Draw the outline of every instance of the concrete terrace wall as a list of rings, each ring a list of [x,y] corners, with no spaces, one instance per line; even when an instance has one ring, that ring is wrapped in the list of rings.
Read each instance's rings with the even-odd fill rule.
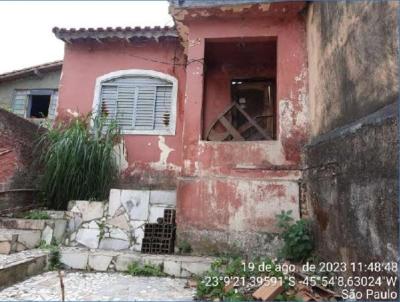
[[[318,253],[327,260],[352,262],[396,261],[398,241],[398,139],[397,100],[399,96],[398,77],[397,2],[371,2],[312,3],[309,7],[307,25],[307,37],[309,58],[310,106],[311,140],[305,151],[307,193],[307,197],[314,223]]]
[[[92,109],[96,79],[101,76],[118,70],[137,69],[153,70],[171,75],[178,79],[178,89],[176,134],[171,136],[143,135],[124,135],[123,139],[126,152],[124,163],[124,181],[121,186],[127,188],[140,188],[144,187],[171,188],[176,187],[176,176],[180,172],[181,160],[181,140],[185,77],[183,65],[184,61],[178,40],[158,42],[154,41],[137,41],[133,43],[124,42],[90,43],[79,43],[67,44],[65,48],[65,55],[63,67],[63,76],[60,83],[58,113],[61,119],[67,110],[75,111],[81,114],[88,114]],[[174,57],[180,65],[174,65]]]
[[[29,76],[17,79],[6,81],[0,83],[0,108],[12,109],[13,94],[15,89],[58,89],[61,73],[61,69],[56,71],[44,72],[43,73],[42,77],[33,76]]]

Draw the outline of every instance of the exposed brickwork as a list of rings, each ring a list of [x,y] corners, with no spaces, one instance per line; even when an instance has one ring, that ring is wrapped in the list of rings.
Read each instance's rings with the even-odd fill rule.
[[[0,109],[0,190],[1,194],[0,203],[0,211],[12,208],[24,207],[29,203],[33,203],[32,192],[26,193],[26,190],[19,189],[35,189],[37,183],[38,169],[35,159],[38,153],[35,152],[35,143],[39,134],[42,129],[36,125],[5,110]],[[13,190],[11,195],[3,191]]]

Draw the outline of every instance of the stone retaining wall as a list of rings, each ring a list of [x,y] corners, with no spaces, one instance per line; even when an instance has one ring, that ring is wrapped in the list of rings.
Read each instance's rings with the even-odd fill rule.
[[[156,223],[158,218],[163,216],[165,209],[174,209],[176,204],[176,191],[144,190],[129,190],[111,189],[108,202],[94,201],[70,201],[68,209],[68,224],[65,245],[70,246],[81,246],[93,249],[116,250],[129,250],[140,251],[142,240],[144,236],[144,227],[145,223]]]
[[[128,270],[128,266],[133,263],[146,264],[157,266],[166,274],[170,276],[179,277],[183,278],[202,274],[210,269],[212,263],[215,259],[211,257],[204,257],[173,255],[154,255],[144,254],[128,251],[119,251],[91,250],[83,248],[77,248],[65,247],[60,250],[61,257],[60,262],[69,269],[100,271],[114,271],[123,272]]]

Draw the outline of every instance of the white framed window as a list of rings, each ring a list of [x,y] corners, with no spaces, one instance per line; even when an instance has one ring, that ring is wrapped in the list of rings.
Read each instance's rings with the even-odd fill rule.
[[[123,134],[160,135],[175,135],[177,103],[177,80],[174,76],[151,70],[132,69],[128,70],[122,70],[109,73],[97,78],[96,82],[93,106],[94,115],[103,114],[110,120],[115,120],[120,127]]]
[[[47,119],[54,120],[56,113],[56,109],[58,101],[58,91],[54,89],[16,89],[14,91],[12,103],[12,109],[13,113],[25,118],[32,119]]]

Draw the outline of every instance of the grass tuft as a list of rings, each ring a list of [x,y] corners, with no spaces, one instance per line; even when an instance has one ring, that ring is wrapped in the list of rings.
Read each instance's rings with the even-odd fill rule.
[[[120,140],[120,131],[115,123],[107,123],[104,117],[93,118],[89,115],[85,117],[77,117],[67,122],[61,122],[49,127],[48,131],[41,136],[37,146],[44,146],[40,161],[44,168],[44,174],[41,180],[42,189],[44,193],[48,208],[59,210],[66,209],[69,201],[93,198],[100,200],[105,200],[112,185],[118,179],[118,167],[114,147]]]

